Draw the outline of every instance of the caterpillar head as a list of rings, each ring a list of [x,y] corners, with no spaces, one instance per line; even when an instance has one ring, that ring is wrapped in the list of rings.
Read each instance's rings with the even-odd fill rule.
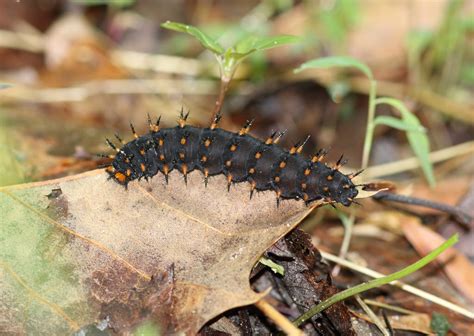
[[[307,180],[307,193],[310,201],[314,200],[323,199],[330,203],[339,203],[349,207],[359,192],[351,179],[356,175],[346,175],[340,172],[339,170],[330,168],[325,165],[318,162],[310,168],[310,173]]]
[[[328,183],[329,193],[329,198],[333,201],[343,204],[345,206],[350,206],[353,201],[357,195],[358,191],[349,176],[345,175],[338,171],[336,171],[333,175],[332,183]]]

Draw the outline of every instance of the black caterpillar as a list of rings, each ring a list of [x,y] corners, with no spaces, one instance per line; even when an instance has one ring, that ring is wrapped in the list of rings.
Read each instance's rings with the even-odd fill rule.
[[[251,184],[250,199],[255,191],[275,190],[278,205],[281,199],[303,199],[307,204],[318,199],[330,204],[339,203],[348,206],[353,202],[358,192],[351,179],[359,174],[345,175],[339,171],[342,161],[342,156],[333,168],[321,162],[327,152],[323,150],[309,160],[300,154],[305,143],[296,144],[289,151],[276,145],[283,134],[274,132],[265,142],[248,135],[251,122],[247,122],[237,134],[216,127],[221,117],[217,115],[209,128],[202,128],[185,125],[188,114],[181,113],[178,127],[159,129],[160,118],[154,124],[148,115],[150,133],[139,137],[131,124],[135,139],[125,144],[116,134],[117,139],[124,145],[119,150],[110,140],[106,139],[108,144],[117,152],[115,156],[108,156],[114,159],[111,165],[106,170],[112,179],[126,187],[130,181],[143,178],[148,179],[161,172],[168,183],[168,174],[174,169],[178,169],[183,175],[186,183],[188,173],[196,169],[203,172],[206,186],[210,176],[224,174],[227,178],[229,190],[232,183],[247,181]]]

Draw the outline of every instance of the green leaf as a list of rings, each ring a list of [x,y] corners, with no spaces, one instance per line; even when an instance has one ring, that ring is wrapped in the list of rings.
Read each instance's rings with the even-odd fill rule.
[[[194,37],[201,43],[203,47],[211,51],[216,54],[221,55],[225,52],[224,48],[214,39],[200,30],[196,27],[176,22],[168,21],[160,25],[163,28],[186,33]]]
[[[429,158],[430,147],[429,140],[426,134],[418,131],[407,131],[406,133],[409,144],[420,162],[421,167],[430,186],[435,186],[435,180],[433,172],[433,168]],[[397,109],[400,113],[403,121],[405,125],[409,125],[416,129],[422,127],[417,117],[407,109],[405,105],[400,101],[393,98],[383,97],[375,100],[375,104],[387,104]]]
[[[320,68],[343,67],[351,67],[356,68],[362,72],[371,80],[373,80],[373,75],[369,67],[356,59],[350,57],[342,56],[335,56],[333,57],[325,57],[311,60],[306,62],[302,64],[293,72],[298,73],[306,69],[313,68]]]
[[[399,130],[405,131],[426,133],[426,129],[424,127],[420,126],[415,126],[397,118],[389,116],[379,116],[374,119],[374,126],[379,125],[386,125]]]
[[[431,329],[435,332],[437,336],[445,336],[448,332],[451,326],[449,322],[446,317],[442,314],[438,313],[433,313],[430,325]]]
[[[235,45],[234,49],[237,54],[247,55],[253,52],[258,51],[265,50],[277,47],[283,45],[297,42],[301,40],[299,37],[288,35],[278,35],[280,36],[263,37],[249,36],[241,40]]]
[[[261,257],[259,261],[262,264],[270,268],[275,273],[284,276],[284,267],[276,263],[270,259],[263,257]]]

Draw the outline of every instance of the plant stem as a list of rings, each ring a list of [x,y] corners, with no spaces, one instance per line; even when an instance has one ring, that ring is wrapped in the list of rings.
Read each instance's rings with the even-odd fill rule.
[[[220,76],[221,81],[220,84],[220,88],[219,95],[215,103],[214,112],[213,110],[212,116],[211,123],[214,121],[216,116],[220,113],[226,93],[229,87],[230,82],[232,79],[238,64],[231,57],[230,59],[225,57],[223,58],[218,56],[217,59],[219,64]]]
[[[308,320],[325,309],[336,303],[354,295],[361,293],[370,289],[384,285],[408,275],[416,271],[425,266],[433,260],[440,254],[458,241],[458,234],[455,234],[429,254],[416,262],[401,270],[384,277],[372,280],[347,289],[334,295],[326,300],[314,306],[295,320],[293,323],[295,326],[299,326],[304,322]]]
[[[362,170],[368,167],[370,151],[372,146],[374,131],[374,122],[376,103],[375,98],[376,100],[376,80],[370,80],[369,101],[369,106],[368,111],[366,133],[364,143],[363,151],[362,166]]]
[[[214,112],[213,110],[211,123],[214,119],[220,112],[225,96],[229,86],[230,80],[227,80],[221,77],[220,90],[219,95],[215,103]]]

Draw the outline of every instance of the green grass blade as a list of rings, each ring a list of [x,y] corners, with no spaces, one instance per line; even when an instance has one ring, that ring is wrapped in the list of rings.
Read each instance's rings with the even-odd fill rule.
[[[437,248],[427,255],[409,266],[401,270],[381,278],[375,279],[372,280],[347,289],[334,295],[326,300],[312,307],[293,322],[295,326],[299,326],[304,322],[308,320],[325,309],[338,302],[357,294],[359,294],[370,289],[382,286],[396,280],[398,280],[409,275],[425,266],[447,249],[458,242],[458,234],[455,234]]]
[[[419,132],[426,133],[426,129],[424,127],[420,126],[415,126],[411,124],[407,124],[404,120],[401,120],[397,118],[389,116],[379,116],[374,119],[374,126],[380,125],[384,125],[389,126],[396,129],[404,131]]]
[[[350,67],[355,68],[359,70],[365,74],[370,80],[373,80],[373,76],[372,72],[368,66],[354,58],[343,56],[336,56],[332,57],[327,57],[315,59],[306,62],[302,64],[293,72],[298,73],[306,69],[313,68],[320,68],[343,67]]]
[[[201,43],[203,47],[211,51],[216,54],[220,55],[224,53],[224,49],[217,41],[194,26],[176,22],[168,21],[160,25],[163,28],[186,33],[194,37]]]
[[[428,137],[427,137],[426,133],[410,131],[406,131],[408,141],[412,149],[419,161],[425,176],[430,186],[435,186],[435,179],[432,165],[429,159],[430,146]],[[405,105],[400,101],[393,98],[384,97],[376,99],[376,105],[381,104],[387,104],[395,108],[400,112],[402,120],[406,125],[410,125],[414,128],[422,127],[417,117],[407,109]]]

